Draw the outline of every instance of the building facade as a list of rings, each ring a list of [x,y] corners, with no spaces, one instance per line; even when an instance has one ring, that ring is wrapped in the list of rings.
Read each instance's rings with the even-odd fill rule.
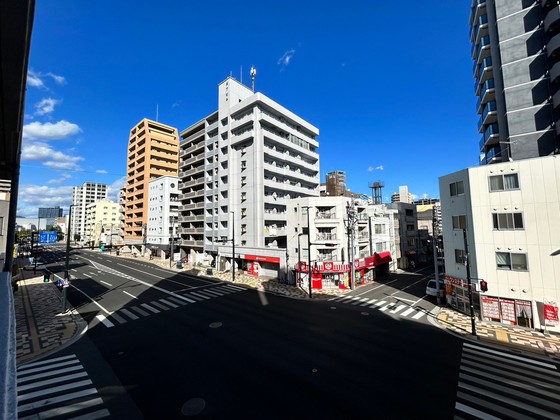
[[[287,245],[286,252],[290,274],[290,282],[296,283],[303,287],[308,288],[308,272],[311,265],[313,289],[350,288],[352,279],[350,273],[353,268],[355,285],[360,285],[373,280],[379,275],[396,270],[396,266],[392,263],[396,258],[393,234],[394,230],[395,212],[382,205],[369,205],[367,201],[338,196],[304,198],[289,200],[287,214]],[[261,269],[260,263],[256,261],[257,269]]]
[[[468,295],[465,259],[467,251],[471,280],[474,285],[474,302],[477,315],[483,319],[532,328],[560,332],[557,309],[560,296],[560,257],[554,254],[560,250],[560,156],[553,156],[515,161],[466,169],[440,178],[440,188],[442,203],[444,241],[446,250],[445,264],[448,302],[462,311],[468,312]],[[485,293],[478,286],[481,280],[487,281],[488,289]],[[467,248],[464,243],[463,229],[467,231]]]
[[[537,1],[511,0],[473,0],[470,17],[470,32],[472,45],[473,73],[475,79],[476,109],[479,116],[478,127],[481,137],[479,143],[481,165],[549,155],[559,152],[560,116],[558,109],[560,105],[560,16],[557,2],[549,0]]]
[[[131,129],[128,145],[127,170],[124,199],[125,203],[124,216],[124,240],[126,245],[135,248],[144,252],[146,241],[146,233],[148,218],[148,210],[149,206],[148,195],[149,182],[163,176],[178,176],[179,148],[179,136],[176,128],[148,119],[144,119]]]
[[[119,204],[106,199],[98,200],[86,206],[86,220],[85,224],[86,230],[86,243],[91,246],[110,245],[118,245],[122,244],[122,226],[119,217]]]
[[[179,220],[178,222],[179,194],[179,177],[163,176],[149,182],[148,199],[149,204],[148,211],[147,234],[146,242],[151,251],[156,253],[169,252],[172,241],[178,250],[180,239],[178,234]]]
[[[181,250],[192,263],[213,262],[219,253],[222,264],[231,264],[232,252],[231,241],[236,240],[236,266],[254,257],[273,259],[277,272],[286,273],[285,249],[287,241],[286,226],[287,201],[294,198],[319,195],[319,181],[318,129],[303,119],[261,93],[253,91],[233,78],[229,77],[218,86],[218,110],[181,132],[180,172]]]
[[[108,196],[108,186],[105,184],[87,182],[80,186],[73,187],[73,191],[71,215],[71,231],[72,239],[77,238],[81,242],[85,242],[87,239],[86,222],[86,210],[88,205],[99,200],[106,200]]]
[[[399,189],[399,193],[393,193],[391,197],[391,202],[394,203],[413,203],[412,195],[413,194],[409,193],[408,186],[400,186]]]

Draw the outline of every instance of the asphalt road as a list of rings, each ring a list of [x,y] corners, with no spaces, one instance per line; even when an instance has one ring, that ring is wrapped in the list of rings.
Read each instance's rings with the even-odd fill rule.
[[[508,388],[515,381],[520,381],[519,389],[535,386],[535,378],[530,378],[523,384],[524,370],[536,369],[541,386],[521,409],[527,416],[550,403],[540,395],[550,395],[554,386],[542,379],[557,367],[542,366],[518,357],[471,345],[467,349],[461,340],[430,324],[428,313],[435,303],[424,298],[426,275],[421,272],[395,276],[351,292],[352,299],[310,302],[291,299],[202,278],[192,277],[166,270],[141,261],[118,258],[96,252],[75,252],[70,261],[72,284],[68,294],[70,300],[90,326],[86,336],[60,354],[79,358],[113,418],[291,418],[452,418],[456,415],[500,415],[498,404],[515,405],[519,392]],[[493,389],[480,396],[484,380],[490,384],[503,383],[498,393]]]

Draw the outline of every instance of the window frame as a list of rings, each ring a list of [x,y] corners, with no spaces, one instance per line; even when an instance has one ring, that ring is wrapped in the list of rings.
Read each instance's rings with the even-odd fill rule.
[[[513,252],[509,252],[497,251],[495,252],[496,260],[496,265],[498,270],[519,271],[529,271],[528,266],[527,253]],[[519,262],[514,262],[513,256],[524,256],[524,263],[519,265]],[[498,255],[500,254],[507,257],[507,265],[505,260],[501,265],[498,261]]]
[[[453,197],[463,195],[465,194],[464,186],[464,182],[465,181],[462,180],[458,181],[452,182],[449,184],[450,192],[450,196]],[[458,187],[461,186],[461,188]],[[461,192],[458,191],[461,190]]]
[[[512,191],[520,189],[519,177],[518,172],[507,174],[490,175],[488,178],[488,182],[489,192],[495,192]],[[515,187],[508,187],[508,182],[506,182],[506,176],[508,179],[515,176]],[[493,184],[492,180],[500,178],[501,182],[499,183],[498,188],[493,188],[492,184]]]
[[[466,215],[462,214],[464,215],[453,215],[452,218],[452,226],[453,230],[466,230],[467,228],[467,220]],[[465,221],[464,222],[463,225],[461,225],[461,220]]]
[[[493,230],[498,231],[506,231],[525,230],[524,225],[523,216],[523,212],[492,212],[492,218]],[[501,217],[499,216],[506,217],[506,227],[501,227],[501,221],[500,223]],[[517,226],[516,221],[516,216],[520,216],[521,226],[519,227]],[[510,218],[509,220],[507,219],[508,215]],[[517,224],[519,221],[517,219]]]
[[[465,250],[461,249],[455,249],[454,252],[455,257],[455,261],[457,264],[461,264],[464,265],[466,261],[466,255]]]

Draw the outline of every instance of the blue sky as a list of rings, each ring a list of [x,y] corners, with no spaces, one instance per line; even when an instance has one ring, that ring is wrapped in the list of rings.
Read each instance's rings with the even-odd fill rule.
[[[157,3],[140,0],[133,2],[105,1],[37,0],[30,57],[18,208],[18,216],[36,217],[38,207],[69,206],[72,187],[87,182],[107,183],[114,197],[125,180],[127,142],[130,129],[143,118],[156,119],[156,108],[161,122],[177,127],[180,131],[217,109],[217,85],[230,74],[250,84],[249,68],[254,65],[257,70],[256,89],[320,129],[321,182],[330,170],[346,170],[348,189],[369,195],[368,182],[383,181],[383,196],[388,198],[404,184],[414,196],[439,197],[438,177],[479,163],[477,120],[468,34],[469,2],[427,0],[326,2],[322,1],[245,2],[168,0]]]

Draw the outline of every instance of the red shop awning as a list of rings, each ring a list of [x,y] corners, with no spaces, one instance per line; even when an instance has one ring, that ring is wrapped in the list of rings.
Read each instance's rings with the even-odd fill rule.
[[[386,264],[392,261],[391,253],[389,252],[383,252],[378,254],[374,254],[374,262],[375,266],[380,266],[378,265]]]

